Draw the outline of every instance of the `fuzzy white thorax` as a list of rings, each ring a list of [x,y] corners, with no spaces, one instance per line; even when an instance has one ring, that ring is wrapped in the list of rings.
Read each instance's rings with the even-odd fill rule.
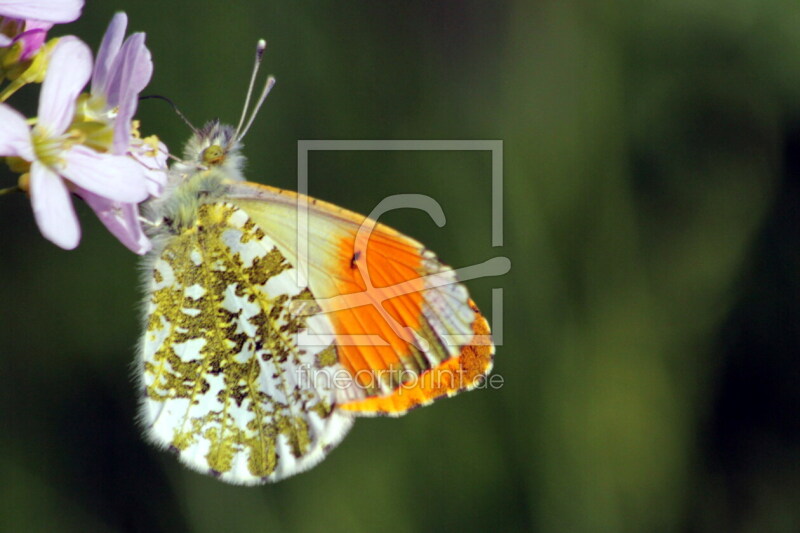
[[[150,238],[154,240],[155,249],[157,253],[160,238],[191,224],[199,206],[204,203],[217,200],[225,194],[229,182],[244,181],[242,172],[246,159],[241,153],[242,143],[235,136],[235,129],[228,125],[223,124],[214,119],[198,130],[186,143],[182,160],[174,162],[170,167],[166,187],[161,197],[151,199],[142,205],[142,214],[150,223],[146,230]],[[209,158],[209,150],[213,150],[217,157]]]

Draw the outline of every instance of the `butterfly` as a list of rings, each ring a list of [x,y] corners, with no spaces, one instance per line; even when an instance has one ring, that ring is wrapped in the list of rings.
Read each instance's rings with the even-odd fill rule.
[[[183,160],[170,168],[166,193],[142,206],[153,248],[144,261],[144,331],[136,360],[143,396],[139,415],[148,440],[172,451],[189,467],[231,483],[250,485],[281,480],[316,465],[342,440],[357,416],[400,416],[409,410],[478,386],[491,369],[494,351],[488,324],[452,271],[417,241],[371,219],[317,199],[243,180],[240,129],[212,121],[196,132],[186,145]]]

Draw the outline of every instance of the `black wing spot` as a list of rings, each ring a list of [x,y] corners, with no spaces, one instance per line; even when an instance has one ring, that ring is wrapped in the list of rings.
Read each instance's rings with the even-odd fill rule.
[[[361,255],[361,251],[356,251],[353,255],[350,263],[351,269],[356,269],[356,262],[360,259]]]

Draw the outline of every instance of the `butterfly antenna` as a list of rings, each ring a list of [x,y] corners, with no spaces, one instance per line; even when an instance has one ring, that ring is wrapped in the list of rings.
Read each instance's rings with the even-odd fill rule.
[[[198,134],[198,130],[180,110],[177,106],[172,100],[167,97],[160,95],[148,95],[144,96],[140,96],[139,100],[153,99],[157,99],[162,100],[166,102],[171,106],[173,110],[191,130],[196,136]]]
[[[253,123],[260,109],[276,81],[273,76],[269,76],[246,125],[241,133],[237,135],[236,140],[239,141],[246,135]]]
[[[236,128],[235,139],[240,139],[239,134],[246,118],[255,83],[256,79],[263,57],[266,46],[266,40],[260,39],[257,44],[254,65],[252,71],[247,93],[239,122]]]

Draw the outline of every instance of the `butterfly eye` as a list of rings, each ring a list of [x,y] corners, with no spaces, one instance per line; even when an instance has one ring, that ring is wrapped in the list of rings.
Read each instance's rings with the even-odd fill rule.
[[[221,146],[217,145],[211,145],[203,151],[202,156],[202,160],[205,165],[213,166],[222,163],[225,157],[225,152]]]

